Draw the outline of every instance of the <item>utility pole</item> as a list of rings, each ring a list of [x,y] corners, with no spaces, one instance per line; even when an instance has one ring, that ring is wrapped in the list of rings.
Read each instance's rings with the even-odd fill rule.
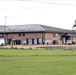
[[[8,16],[5,16],[5,22],[4,26],[5,24],[4,31],[6,35],[6,17]]]
[[[4,26],[4,38],[6,44],[6,17],[8,16],[5,16],[4,19],[5,19]]]

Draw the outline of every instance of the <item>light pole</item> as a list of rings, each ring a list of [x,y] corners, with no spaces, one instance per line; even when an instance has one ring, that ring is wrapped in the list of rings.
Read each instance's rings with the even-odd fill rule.
[[[5,16],[4,19],[5,19],[4,28],[4,35],[5,45],[6,43],[6,17],[8,16]]]
[[[5,16],[5,22],[4,26],[5,24],[4,31],[6,35],[6,17],[8,16]]]

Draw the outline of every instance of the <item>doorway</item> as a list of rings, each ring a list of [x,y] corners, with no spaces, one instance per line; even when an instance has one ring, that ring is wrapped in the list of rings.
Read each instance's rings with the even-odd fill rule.
[[[32,44],[34,44],[34,38],[32,38]]]
[[[29,40],[27,37],[26,42],[27,45],[29,41]]]

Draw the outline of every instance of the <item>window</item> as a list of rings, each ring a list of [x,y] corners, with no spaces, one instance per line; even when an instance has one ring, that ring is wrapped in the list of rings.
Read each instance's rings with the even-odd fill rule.
[[[25,36],[25,33],[23,33],[23,36]]]
[[[21,33],[17,34],[20,36],[21,36]]]
[[[0,34],[0,38],[3,38],[3,34]]]

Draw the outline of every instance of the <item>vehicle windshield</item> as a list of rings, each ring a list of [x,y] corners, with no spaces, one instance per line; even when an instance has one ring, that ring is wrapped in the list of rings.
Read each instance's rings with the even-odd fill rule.
[[[71,40],[67,40],[67,42],[71,42]]]

